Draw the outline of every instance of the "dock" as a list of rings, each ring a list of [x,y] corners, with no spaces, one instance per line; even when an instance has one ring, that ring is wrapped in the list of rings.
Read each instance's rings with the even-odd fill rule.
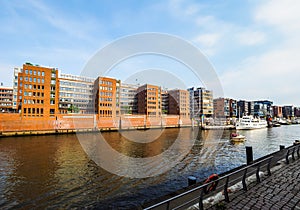
[[[212,125],[205,125],[201,127],[203,128],[201,129],[206,130],[233,130],[237,128],[233,125],[226,125],[222,126]]]

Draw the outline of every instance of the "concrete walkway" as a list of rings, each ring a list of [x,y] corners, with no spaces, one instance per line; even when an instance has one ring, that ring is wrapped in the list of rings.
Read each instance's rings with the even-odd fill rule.
[[[262,180],[262,182],[248,188],[246,192],[242,190],[238,193],[230,194],[230,201],[231,202],[227,203],[223,200],[221,205],[219,204],[208,209],[241,209],[245,210],[250,209],[270,209],[274,210],[279,209],[300,209],[300,159],[296,159],[278,170],[274,171],[272,175]]]

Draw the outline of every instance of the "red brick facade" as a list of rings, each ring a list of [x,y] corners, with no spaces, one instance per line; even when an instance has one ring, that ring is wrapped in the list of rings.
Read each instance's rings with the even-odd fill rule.
[[[45,117],[43,118],[54,117],[58,112],[58,92],[59,88],[58,79],[58,70],[53,68],[49,68],[24,64],[23,67],[23,71],[19,73],[18,78],[18,107],[19,111],[23,117]]]

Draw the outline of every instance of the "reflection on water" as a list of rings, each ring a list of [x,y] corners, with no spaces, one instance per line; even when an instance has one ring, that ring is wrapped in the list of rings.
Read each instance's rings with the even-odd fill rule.
[[[284,126],[276,128],[247,131],[238,131],[248,139],[244,142],[234,144],[229,141],[230,131],[226,131],[222,134],[218,131],[201,131],[184,128],[180,135],[180,144],[183,148],[194,139],[195,143],[191,150],[178,164],[169,171],[158,176],[140,179],[121,177],[110,173],[99,167],[86,155],[81,146],[76,135],[44,136],[9,138],[0,138],[0,208],[22,208],[26,209],[37,208],[61,208],[96,207],[104,209],[117,207],[126,208],[131,208],[142,203],[170,193],[187,186],[187,177],[194,174],[200,181],[213,173],[221,173],[245,163],[245,146],[252,146],[255,159],[275,151],[279,150],[279,145],[291,145],[300,135],[300,125]],[[152,136],[149,130],[143,136],[148,143],[133,142],[129,139],[134,135],[132,131],[102,133],[103,136],[110,146],[120,153],[132,157],[153,157],[162,153],[172,146],[174,142],[178,137],[178,129],[164,129],[156,140],[150,141]],[[100,134],[79,134],[87,140],[94,139]],[[181,152],[180,148],[173,153],[174,157]],[[127,162],[122,162],[124,168]]]

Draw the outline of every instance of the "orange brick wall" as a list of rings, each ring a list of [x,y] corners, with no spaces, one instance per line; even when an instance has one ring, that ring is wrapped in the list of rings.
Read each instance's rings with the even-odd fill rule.
[[[165,116],[154,118],[156,117],[147,117],[143,115],[127,116],[117,117],[113,118],[109,117],[98,117],[98,115],[74,114],[59,114],[55,117],[44,118],[38,117],[25,117],[20,114],[16,113],[0,113],[0,132],[11,131],[15,132],[20,131],[31,131],[54,130],[79,129],[92,129],[96,128],[100,129],[107,128],[111,128],[118,129],[121,121],[122,125],[122,129],[130,128],[143,127],[146,125],[147,127],[170,126],[178,126],[179,120],[179,116]],[[185,119],[180,119],[183,125],[191,125],[190,119],[184,118]]]

